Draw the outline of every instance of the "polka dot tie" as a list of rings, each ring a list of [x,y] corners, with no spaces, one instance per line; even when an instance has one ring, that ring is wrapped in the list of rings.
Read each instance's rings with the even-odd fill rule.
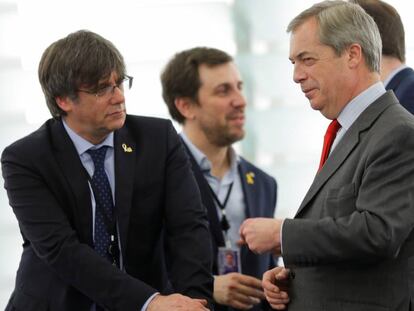
[[[93,176],[90,182],[93,190],[96,204],[95,215],[94,244],[95,243],[94,247],[97,253],[111,261],[112,259],[108,252],[110,241],[109,227],[113,220],[113,202],[111,189],[104,167],[104,162],[106,153],[108,146],[103,146],[98,149],[91,149],[87,151],[90,155],[94,163],[95,168]],[[104,224],[106,220],[108,224]]]

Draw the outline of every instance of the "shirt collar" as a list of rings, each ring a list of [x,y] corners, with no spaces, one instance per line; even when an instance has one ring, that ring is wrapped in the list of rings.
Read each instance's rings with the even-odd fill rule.
[[[350,127],[363,111],[372,103],[386,92],[383,84],[379,81],[371,86],[367,89],[351,100],[344,108],[339,115],[337,119],[343,129],[348,130]]]
[[[383,83],[386,88],[387,86],[392,79],[401,71],[408,67],[407,65],[403,64],[402,65],[393,70],[387,77],[384,81]]]
[[[112,132],[106,137],[104,141],[99,144],[95,145],[86,140],[73,131],[68,125],[62,117],[62,119],[63,125],[69,136],[73,142],[76,149],[79,155],[81,155],[88,150],[92,148],[96,149],[102,146],[108,146],[112,148],[113,148],[114,144],[113,141],[114,133]]]
[[[195,159],[196,163],[197,163],[202,171],[206,171],[210,172],[211,170],[211,163],[203,152],[194,145],[184,132],[181,132],[180,135],[184,142],[187,146]],[[237,154],[232,146],[229,147],[230,157],[230,170],[233,171],[238,168],[237,167],[238,163],[240,162],[240,158]]]

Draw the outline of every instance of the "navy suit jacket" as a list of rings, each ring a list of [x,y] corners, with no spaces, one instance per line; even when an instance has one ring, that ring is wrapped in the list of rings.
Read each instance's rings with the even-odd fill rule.
[[[246,218],[257,217],[264,217],[273,218],[274,214],[277,197],[277,185],[275,179],[241,157],[241,161],[238,167],[241,180],[246,208]],[[210,230],[212,238],[213,252],[213,274],[218,274],[217,258],[218,248],[224,246],[225,243],[215,204],[209,188],[208,183],[194,158],[188,148],[185,147],[190,157],[194,174],[200,189],[203,204],[206,206],[210,225]],[[261,279],[264,272],[275,266],[274,257],[269,254],[257,255],[250,251],[246,246],[242,246],[241,251],[241,263],[242,273],[248,275]],[[250,310],[271,310],[265,301],[260,305]],[[253,183],[248,184],[246,174],[254,173]],[[228,310],[228,308],[217,304],[215,310]]]
[[[213,279],[211,273],[211,246],[205,209],[202,205],[186,153],[170,121],[153,118],[127,116],[125,126],[114,132],[115,178],[115,208],[125,271],[121,271],[99,256],[93,249],[91,195],[84,169],[76,150],[60,120],[49,120],[37,131],[7,147],[2,154],[2,169],[10,204],[17,218],[24,242],[21,260],[16,278],[16,286],[6,310],[90,311],[94,302],[110,310],[139,310],[151,295],[165,287],[161,255],[160,239],[162,231],[166,231],[166,244],[173,258],[169,277],[175,290],[192,297],[200,297],[212,301]],[[128,153],[122,148],[123,143],[132,149]]]
[[[393,90],[400,103],[410,112],[414,115],[414,70],[408,67],[404,69],[392,78],[386,87],[387,90]]]

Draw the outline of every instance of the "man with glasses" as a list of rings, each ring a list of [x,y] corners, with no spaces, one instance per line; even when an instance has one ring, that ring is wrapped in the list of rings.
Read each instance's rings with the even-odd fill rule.
[[[6,148],[1,157],[3,175],[10,204],[17,218],[24,242],[22,256],[16,280],[16,287],[5,310],[149,310],[206,310],[212,297],[213,278],[209,272],[211,268],[210,240],[205,211],[183,147],[170,122],[165,120],[126,115],[124,92],[132,86],[133,78],[127,75],[123,58],[111,42],[90,31],[78,31],[50,45],[44,52],[39,65],[39,78],[52,118],[35,132]],[[166,233],[166,248],[172,259],[168,277],[160,260],[162,231]],[[165,295],[164,288],[171,288],[179,294]]]

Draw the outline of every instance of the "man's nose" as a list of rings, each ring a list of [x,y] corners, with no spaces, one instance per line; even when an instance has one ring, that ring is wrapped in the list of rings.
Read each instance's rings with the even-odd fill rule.
[[[297,63],[294,64],[293,78],[294,82],[299,83],[300,83],[306,79],[307,77],[307,75],[305,71],[302,66]]]

